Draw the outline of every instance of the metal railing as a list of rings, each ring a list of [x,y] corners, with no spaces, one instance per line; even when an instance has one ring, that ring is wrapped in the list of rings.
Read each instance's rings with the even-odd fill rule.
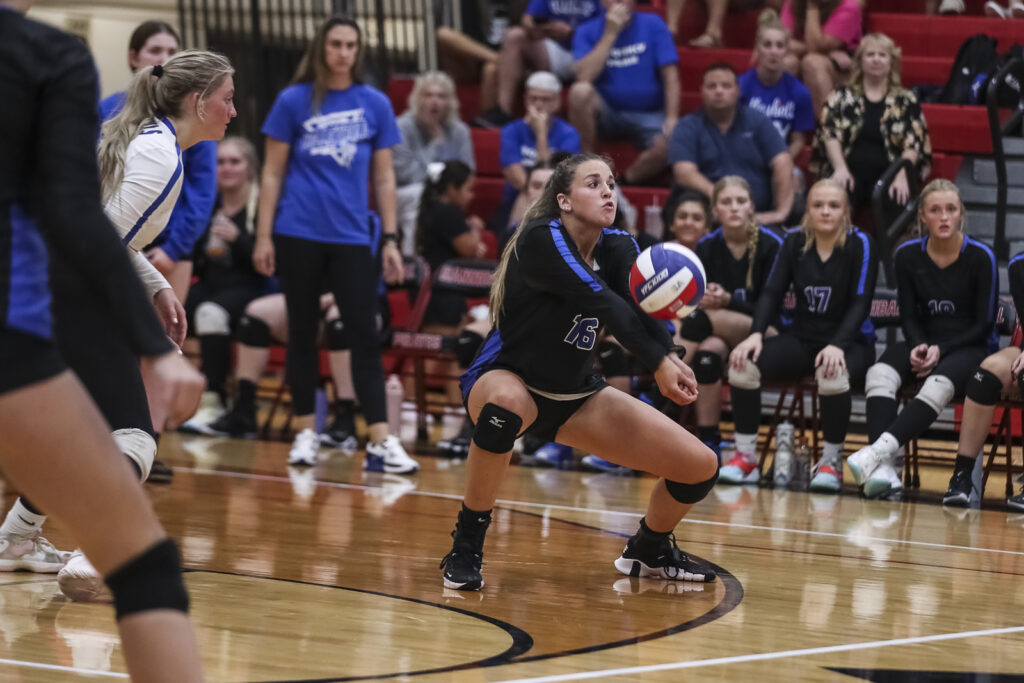
[[[1021,85],[1024,80],[1024,62],[1018,57],[1006,62],[989,81],[986,94],[986,104],[997,180],[996,219],[994,243],[994,249],[997,260],[1003,264],[1009,259],[1009,243],[1006,237],[1006,224],[1008,185],[1005,149],[1003,141],[1011,132],[1020,127],[1024,113],[1024,101],[1021,97]],[[1012,89],[1011,82],[1016,84],[1017,109],[1005,123],[1000,122],[999,111],[999,96]]]
[[[905,158],[899,158],[889,166],[876,183],[872,193],[871,200],[876,229],[876,241],[880,254],[886,286],[896,287],[893,268],[893,245],[913,221],[917,212],[919,188],[919,178],[914,164]],[[905,171],[910,191],[908,203],[902,207],[897,215],[891,218],[887,209],[887,198],[890,187],[901,170]]]

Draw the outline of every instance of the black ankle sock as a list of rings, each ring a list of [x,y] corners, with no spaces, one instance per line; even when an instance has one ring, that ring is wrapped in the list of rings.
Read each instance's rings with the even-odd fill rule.
[[[954,471],[972,471],[976,463],[976,458],[974,458],[958,454],[955,461]]]
[[[201,356],[201,371],[207,379],[207,390],[216,392],[223,399],[225,392],[225,386],[231,362],[231,337],[227,335],[204,335],[199,337]]]
[[[721,434],[718,426],[698,426],[697,434],[699,439],[704,442],[714,444],[718,444],[721,440]]]
[[[350,399],[337,399],[334,404],[334,413],[336,416],[341,415],[352,415],[355,411],[355,402]]]
[[[238,380],[238,390],[236,406],[239,410],[250,411],[254,410],[255,406],[255,398],[257,385],[250,380],[244,379]]]
[[[640,528],[635,537],[634,547],[641,552],[656,552],[666,541],[672,532],[657,532],[652,530],[647,526],[645,517],[640,519]]]
[[[492,515],[491,510],[481,512],[471,510],[463,504],[458,517],[458,530],[459,534],[469,538],[482,537],[491,521]]]
[[[20,499],[25,508],[30,512],[34,514],[40,515],[45,514],[39,510],[24,496],[20,496]]]

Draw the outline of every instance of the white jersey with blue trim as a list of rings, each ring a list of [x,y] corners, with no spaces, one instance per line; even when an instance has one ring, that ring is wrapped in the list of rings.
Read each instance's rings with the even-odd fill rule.
[[[125,154],[123,180],[106,202],[105,211],[131,254],[133,265],[151,297],[159,290],[170,287],[166,280],[141,252],[165,228],[176,203],[182,185],[182,169],[181,154],[172,124],[165,117],[148,125],[131,141]]]

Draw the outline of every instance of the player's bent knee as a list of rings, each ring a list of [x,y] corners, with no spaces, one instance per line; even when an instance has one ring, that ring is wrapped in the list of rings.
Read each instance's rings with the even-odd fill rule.
[[[742,371],[730,365],[729,372],[729,384],[733,387],[750,390],[759,389],[761,386],[761,373],[758,367],[755,363],[748,359]]]
[[[524,421],[519,415],[507,409],[493,403],[486,403],[481,410],[474,429],[473,442],[482,449],[489,452],[503,454],[511,451]]]
[[[865,394],[867,398],[878,397],[895,399],[902,383],[902,379],[899,372],[889,364],[880,362],[873,365],[867,370],[865,381]]]
[[[848,372],[845,369],[833,377],[826,377],[823,367],[819,367],[815,373],[815,379],[818,389],[819,395],[825,396],[842,394],[850,391],[850,380]]]
[[[702,482],[694,484],[688,484],[666,480],[666,487],[670,495],[677,501],[684,504],[694,504],[704,499],[714,486],[719,476],[719,471],[717,468],[712,477]]]
[[[196,334],[202,337],[211,334],[231,334],[231,314],[220,304],[209,301],[205,301],[196,307],[195,320]]]
[[[925,403],[937,413],[940,413],[952,399],[955,392],[955,388],[953,383],[949,378],[939,375],[931,375],[924,382],[920,390],[915,397]]]
[[[140,481],[144,481],[148,478],[157,450],[157,445],[153,437],[145,431],[135,428],[127,428],[114,431],[112,435],[119,449],[138,469],[140,476]]]
[[[707,313],[701,309],[697,309],[683,319],[680,328],[680,334],[681,338],[689,341],[701,342],[708,338],[713,333],[713,325]]]
[[[713,352],[707,351],[698,351],[695,355],[692,364],[692,368],[698,384],[714,384],[722,379],[723,369],[723,362],[721,356]]]
[[[990,406],[997,404],[1003,389],[1003,384],[999,377],[987,369],[983,365],[974,372],[968,381],[966,389],[966,397],[979,405]]]
[[[181,558],[173,539],[165,538],[108,575],[105,580],[111,591],[118,620],[130,615],[151,610],[167,609],[188,613],[189,598],[182,579]]]
[[[247,346],[262,348],[267,348],[271,346],[272,340],[270,329],[266,322],[256,317],[246,314],[239,319],[238,338],[239,342]]]
[[[344,351],[350,349],[350,344],[348,332],[342,320],[339,318],[326,323],[325,331],[327,346],[329,351]]]

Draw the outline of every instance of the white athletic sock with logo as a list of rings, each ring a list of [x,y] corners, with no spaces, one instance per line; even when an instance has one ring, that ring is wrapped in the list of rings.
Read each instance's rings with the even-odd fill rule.
[[[46,515],[36,514],[29,511],[19,497],[0,526],[0,534],[11,534],[25,536],[35,533],[40,530],[47,517]]]

